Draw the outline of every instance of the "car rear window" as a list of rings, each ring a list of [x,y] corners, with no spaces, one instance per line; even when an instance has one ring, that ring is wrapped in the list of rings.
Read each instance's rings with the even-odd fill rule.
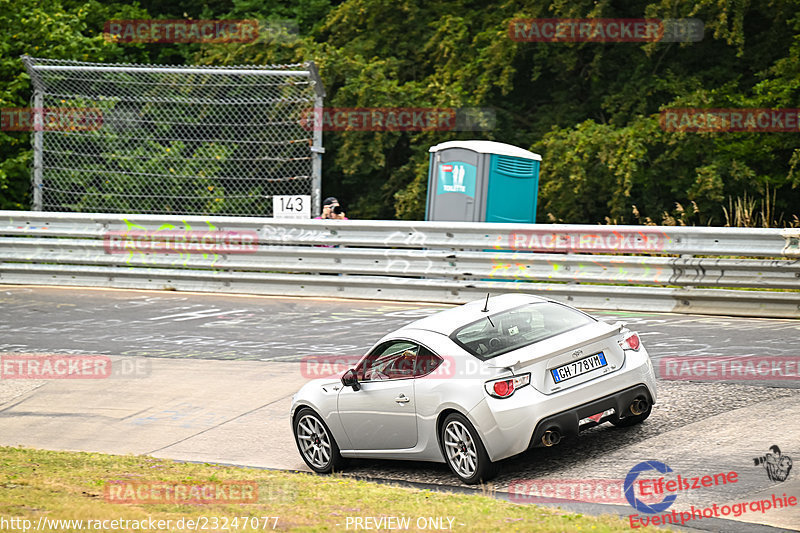
[[[595,319],[575,309],[560,304],[548,302],[535,302],[494,314],[488,313],[478,320],[454,331],[450,337],[471,354],[483,360],[487,360],[502,354],[546,339],[596,321]]]

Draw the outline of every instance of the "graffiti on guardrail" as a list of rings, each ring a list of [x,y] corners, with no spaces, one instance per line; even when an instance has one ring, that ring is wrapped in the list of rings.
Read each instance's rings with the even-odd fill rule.
[[[800,257],[800,229],[794,228],[787,228],[780,231],[785,240],[785,245],[782,251],[782,255],[789,257]]]
[[[272,243],[276,242],[280,243],[297,244],[315,244],[326,245],[322,242],[329,240],[329,236],[337,235],[335,229],[327,234],[321,230],[292,227],[265,225],[262,228],[262,236],[264,241]]]
[[[426,266],[418,268],[415,274],[428,275],[435,266],[431,258],[432,251],[425,248],[427,241],[427,233],[412,228],[410,231],[396,231],[392,233],[383,240],[383,247],[399,246],[401,249],[388,248],[383,251],[387,261],[383,271],[388,274],[407,274],[412,267],[414,262],[420,262]]]
[[[559,282],[605,282],[631,284],[642,283],[665,284],[669,278],[664,272],[673,273],[673,268],[666,269],[662,266],[649,264],[646,257],[633,261],[629,259],[625,261],[612,259],[599,261],[590,257],[580,261],[561,262],[550,258],[544,259],[530,258],[516,253],[503,255],[497,254],[494,258],[489,276],[496,279]]]
[[[618,254],[628,253],[641,254],[664,253],[672,238],[662,231],[644,228],[628,229],[606,229],[602,227],[591,231],[554,231],[550,229],[536,229],[513,232],[498,236],[493,255],[489,277],[495,279],[564,282],[578,281],[624,283],[659,283],[664,273],[664,267],[657,265],[649,265],[647,256],[638,260],[608,258],[598,259],[590,255],[580,256],[586,260],[566,262],[549,257],[532,264],[530,259],[537,259],[529,253],[570,254],[595,254],[599,253]]]
[[[157,287],[160,279],[172,287],[198,287],[207,291],[239,290],[258,277],[264,280],[254,291],[309,296],[340,296],[435,299],[462,301],[485,288],[492,291],[541,290],[586,307],[592,306],[637,309],[745,314],[755,312],[746,302],[761,301],[756,311],[763,316],[797,317],[799,307],[791,292],[800,274],[800,231],[795,229],[608,226],[568,225],[444,224],[437,222],[401,222],[370,224],[330,221],[284,222],[211,216],[202,217],[95,214],[88,218],[79,214],[0,211],[6,258],[1,274],[3,283],[56,282],[62,278],[75,285]],[[213,249],[204,254],[197,246],[169,246],[169,252],[131,244],[125,254],[109,255],[103,251],[103,231],[127,229],[129,236],[160,242],[174,241],[174,231],[199,232],[196,239],[230,229],[253,230],[258,236],[258,252],[251,257],[230,256]],[[289,277],[327,271],[349,276],[319,276],[313,283],[293,285]],[[568,295],[562,290],[567,284],[582,283],[580,290]],[[240,272],[264,272],[264,276],[235,275]],[[109,245],[118,243],[114,234],[108,233]],[[630,290],[622,285],[642,285],[642,290]],[[735,301],[747,305],[730,306]]]
[[[210,261],[208,265],[213,267],[222,256],[229,254],[245,254],[257,252],[258,234],[254,231],[221,231],[209,221],[205,221],[209,230],[194,230],[189,222],[183,221],[183,230],[172,224],[166,223],[153,230],[131,222],[127,219],[122,219],[126,226],[126,230],[110,230],[102,233],[105,254],[127,254],[126,264],[131,267],[153,265],[167,263],[171,266],[187,266],[190,260],[204,259]],[[170,261],[164,255],[176,257]]]

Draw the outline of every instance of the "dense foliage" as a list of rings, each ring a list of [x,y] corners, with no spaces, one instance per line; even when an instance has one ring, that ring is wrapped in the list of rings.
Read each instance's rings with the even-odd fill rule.
[[[339,196],[351,217],[420,219],[424,214],[429,146],[450,139],[484,138],[509,143],[543,154],[538,217],[540,222],[725,224],[737,204],[758,212],[758,199],[770,208],[761,223],[792,223],[792,215],[800,213],[800,145],[797,132],[671,133],[659,127],[659,111],[677,107],[728,108],[798,108],[800,91],[800,1],[697,0],[625,1],[508,0],[497,4],[465,0],[196,0],[148,0],[133,4],[67,0],[0,0],[0,21],[6,30],[0,38],[0,108],[28,105],[31,87],[18,56],[23,55],[84,60],[231,65],[315,60],[327,89],[326,107],[486,107],[497,113],[496,129],[483,132],[325,132],[323,193]],[[535,43],[510,40],[508,29],[513,18],[606,18],[698,18],[706,24],[703,41],[691,43]],[[291,20],[299,32],[295,36],[243,44],[129,44],[105,42],[101,34],[108,19],[189,18]],[[25,133],[0,132],[0,208],[25,208],[29,205],[30,139]]]

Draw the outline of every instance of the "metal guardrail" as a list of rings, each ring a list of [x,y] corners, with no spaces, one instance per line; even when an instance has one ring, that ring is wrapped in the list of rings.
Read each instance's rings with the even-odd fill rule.
[[[776,317],[800,317],[800,229],[777,229],[570,225],[533,225],[437,222],[282,220],[263,218],[55,213],[0,211],[0,284],[39,284],[206,291],[297,296],[316,296],[447,302],[464,302],[492,293],[522,291],[540,294],[584,308]],[[214,243],[214,238],[227,235],[251,237],[254,244],[238,249]]]

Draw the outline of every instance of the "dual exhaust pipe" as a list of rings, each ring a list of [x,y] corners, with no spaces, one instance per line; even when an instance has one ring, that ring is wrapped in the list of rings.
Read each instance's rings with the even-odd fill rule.
[[[562,435],[560,431],[557,427],[552,427],[547,430],[544,433],[541,440],[544,446],[549,447],[556,445],[562,440]],[[636,399],[629,405],[629,410],[632,415],[637,416],[643,414],[649,409],[650,405],[647,399],[641,397]]]

